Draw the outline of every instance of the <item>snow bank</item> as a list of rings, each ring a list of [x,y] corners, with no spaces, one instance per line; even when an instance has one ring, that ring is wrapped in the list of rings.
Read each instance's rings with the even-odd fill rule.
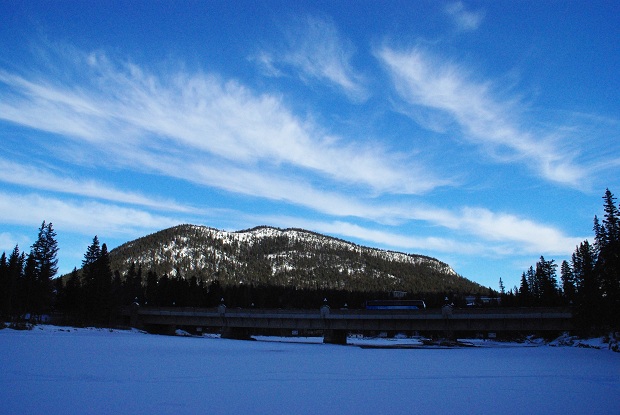
[[[571,347],[590,348],[602,350],[611,350],[616,352],[620,352],[618,336],[613,334],[603,337],[587,339],[582,339],[576,336],[571,336],[567,333],[549,343],[550,346],[556,346],[560,347],[565,346]]]

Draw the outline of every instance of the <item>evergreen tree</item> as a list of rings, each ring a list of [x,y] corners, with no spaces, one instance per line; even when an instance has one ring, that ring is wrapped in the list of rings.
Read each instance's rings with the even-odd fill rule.
[[[605,213],[603,221],[596,236],[596,245],[598,249],[598,257],[596,263],[596,269],[605,305],[608,309],[608,313],[613,314],[620,312],[618,308],[618,302],[620,299],[620,214],[618,208],[615,204],[616,199],[611,192],[607,189],[603,197],[604,201],[604,211]]]
[[[599,248],[599,244],[604,238],[605,231],[600,222],[597,216],[597,215],[594,216],[593,225],[593,229],[595,237],[594,242],[594,248],[598,253],[600,246]]]
[[[13,289],[8,268],[8,262],[5,251],[0,257],[0,318],[6,317],[12,314],[12,289]]]
[[[57,259],[58,245],[56,239],[56,233],[51,222],[48,225],[44,220],[38,232],[38,238],[32,246],[30,255],[34,263],[33,282],[31,295],[33,311],[40,314],[49,310],[51,306],[52,302],[53,285],[52,280],[57,272]]]
[[[98,260],[101,255],[101,249],[97,234],[96,236],[95,234],[92,244],[88,246],[86,253],[82,262],[82,267],[84,273],[87,267],[93,264]]]
[[[111,282],[105,280],[111,276],[106,271],[102,269],[100,261],[102,257],[102,249],[97,236],[94,236],[92,243],[88,247],[82,262],[82,273],[85,291],[85,316],[87,321],[100,324],[104,321],[107,314],[107,307],[109,299],[109,293]]]
[[[561,264],[560,271],[561,269],[561,275],[562,287],[565,299],[570,302],[572,302],[575,300],[575,296],[576,290],[573,273],[572,269],[569,263],[565,259]]]
[[[23,294],[25,293],[24,284],[24,268],[25,258],[24,254],[19,251],[17,244],[9,257],[7,273],[8,273],[8,279],[13,287],[11,293],[10,300],[10,305],[8,308],[10,314],[17,315],[25,309],[25,299]]]
[[[538,299],[540,295],[540,285],[535,272],[533,266],[530,266],[526,273],[526,277],[527,283],[529,289],[530,297],[533,298]]]
[[[51,221],[47,226],[44,220],[39,230],[38,237],[32,247],[35,262],[38,276],[42,280],[49,281],[54,278],[58,270],[57,265],[58,261],[57,259],[58,245],[56,239],[57,234],[54,230]]]
[[[33,313],[36,281],[36,262],[32,251],[25,257],[24,269],[20,283],[21,292],[19,293],[22,303],[21,314]]]
[[[76,322],[83,322],[83,317],[85,310],[84,292],[79,274],[76,268],[74,268],[70,275],[64,288],[64,292],[62,305],[65,312],[71,315]]]
[[[84,306],[83,310],[84,314],[84,319],[91,322],[94,318],[94,305],[97,294],[96,289],[94,264],[100,256],[101,252],[100,244],[97,235],[95,235],[91,243],[87,248],[86,252],[82,261],[82,279],[84,290]]]
[[[595,251],[592,245],[586,240],[579,245],[571,257],[573,277],[575,281],[577,292],[582,299],[596,300],[600,297],[599,292],[599,288],[595,272]]]
[[[526,273],[523,273],[521,278],[520,301],[521,305],[542,305],[546,306],[557,305],[559,298],[559,291],[557,282],[556,271],[557,266],[553,260],[547,261],[542,255],[536,264],[536,268],[530,266]]]
[[[604,202],[604,212],[605,212],[603,224],[604,225],[607,238],[607,245],[615,243],[620,240],[620,214],[618,208],[615,204],[616,199],[609,189],[606,189],[605,195],[603,196]]]
[[[113,275],[111,270],[109,254],[107,249],[107,245],[104,242],[101,247],[101,251],[100,256],[94,264],[96,288],[97,293],[95,306],[97,310],[97,314],[98,318],[101,323],[109,323],[113,311],[112,302],[112,279]]]
[[[536,276],[539,286],[539,297],[542,304],[548,306],[557,304],[558,294],[558,287],[556,273],[557,266],[554,260],[546,261],[542,255],[539,261],[536,265]]]
[[[530,293],[529,286],[526,276],[525,272],[523,273],[522,273],[519,291],[519,294],[524,297],[529,297]]]
[[[579,245],[573,254],[571,261],[573,277],[575,282],[576,292],[577,310],[578,324],[583,328],[588,330],[598,323],[600,312],[600,303],[601,299],[599,287],[595,270],[595,248],[586,240]]]

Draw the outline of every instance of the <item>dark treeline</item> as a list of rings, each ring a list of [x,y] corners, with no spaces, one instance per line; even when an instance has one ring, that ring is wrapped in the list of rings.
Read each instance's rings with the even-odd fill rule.
[[[46,224],[44,220],[39,230],[36,242],[32,245],[28,254],[20,251],[17,245],[8,257],[4,251],[0,258],[0,316],[7,320],[13,320],[17,317],[29,315],[34,319],[49,312],[53,305],[54,299],[54,278],[57,272],[57,256],[58,247],[52,223]]]
[[[107,246],[95,237],[85,253],[81,269],[56,280],[58,246],[52,224],[44,221],[39,229],[37,239],[28,252],[21,252],[17,245],[8,257],[4,252],[0,258],[0,315],[5,321],[36,317],[53,312],[64,316],[67,323],[79,325],[118,325],[118,311],[136,301],[143,306],[180,307],[216,307],[223,300],[228,307],[287,308],[318,309],[326,298],[331,307],[362,308],[367,300],[388,298],[391,291],[405,288],[376,283],[382,278],[356,280],[355,275],[347,277],[354,282],[344,288],[344,275],[326,260],[311,273],[303,269],[305,246],[292,246],[292,242],[283,237],[270,238],[246,251],[232,247],[225,248],[249,265],[240,269],[222,267],[206,275],[200,271],[193,273],[179,267],[173,272],[164,272],[156,267],[145,270],[135,261],[121,271],[112,266]],[[603,198],[604,218],[594,217],[593,242],[584,241],[577,246],[570,260],[558,264],[541,256],[538,262],[522,274],[520,286],[507,291],[500,279],[501,304],[505,306],[548,306],[569,305],[574,306],[577,326],[586,334],[620,327],[620,210],[612,193],[607,189]],[[440,307],[446,297],[457,306],[466,306],[465,296],[473,294],[482,295],[481,291],[473,292],[467,281],[457,279],[446,288],[432,285],[414,285],[427,279],[418,277],[409,281],[405,286],[408,290],[407,299],[424,299],[429,308]],[[350,264],[362,257],[366,268],[374,270],[372,275],[398,275],[401,267],[413,267],[364,255],[337,252],[337,256]],[[270,273],[273,264],[266,262],[265,258],[291,249],[299,254],[294,259],[301,275]],[[335,257],[334,251],[324,248],[314,248],[320,259]],[[488,288],[488,297],[496,297],[497,293]],[[290,283],[298,280],[307,281],[306,285]]]
[[[571,305],[575,307],[577,326],[587,334],[620,327],[620,209],[616,204],[616,197],[607,189],[603,197],[604,216],[602,220],[595,216],[593,229],[594,233],[593,243],[585,240],[576,247],[570,261],[562,261],[559,267],[560,278],[557,277],[558,267],[554,260],[546,260],[541,256],[539,261],[522,274],[520,286],[506,292],[500,278],[500,291],[502,295],[502,303],[506,305],[533,306]]]
[[[554,260],[546,260],[542,255],[534,266],[530,266],[528,270],[522,273],[521,278],[520,286],[506,291],[501,278],[499,286],[502,306],[519,306],[523,307],[534,306],[559,306],[570,305],[570,300],[566,297],[558,284],[557,275],[557,265]]]

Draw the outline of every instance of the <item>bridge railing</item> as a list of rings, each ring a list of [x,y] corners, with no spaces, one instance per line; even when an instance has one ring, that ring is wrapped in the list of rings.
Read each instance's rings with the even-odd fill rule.
[[[333,309],[325,308],[312,310],[286,309],[232,308],[220,307],[213,308],[169,307],[137,307],[125,309],[123,315],[174,317],[210,318],[225,316],[230,320],[239,319],[312,319],[321,318],[327,320],[433,320],[441,319],[460,320],[489,320],[522,319],[529,320],[533,319],[546,320],[557,319],[568,320],[572,319],[572,309],[567,307],[511,308],[468,308],[464,309],[454,308],[447,313],[445,309],[409,310],[375,310],[353,309]]]

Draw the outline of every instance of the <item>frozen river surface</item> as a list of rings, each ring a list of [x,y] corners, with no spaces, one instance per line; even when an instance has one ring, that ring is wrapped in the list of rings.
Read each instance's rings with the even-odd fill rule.
[[[0,330],[0,401],[2,414],[395,414],[620,414],[620,354],[609,351],[568,347],[505,345],[446,349],[432,348],[368,348],[317,344],[276,341],[239,341],[209,338],[155,336],[134,332],[36,327],[31,331]],[[384,339],[381,344],[394,344]]]

